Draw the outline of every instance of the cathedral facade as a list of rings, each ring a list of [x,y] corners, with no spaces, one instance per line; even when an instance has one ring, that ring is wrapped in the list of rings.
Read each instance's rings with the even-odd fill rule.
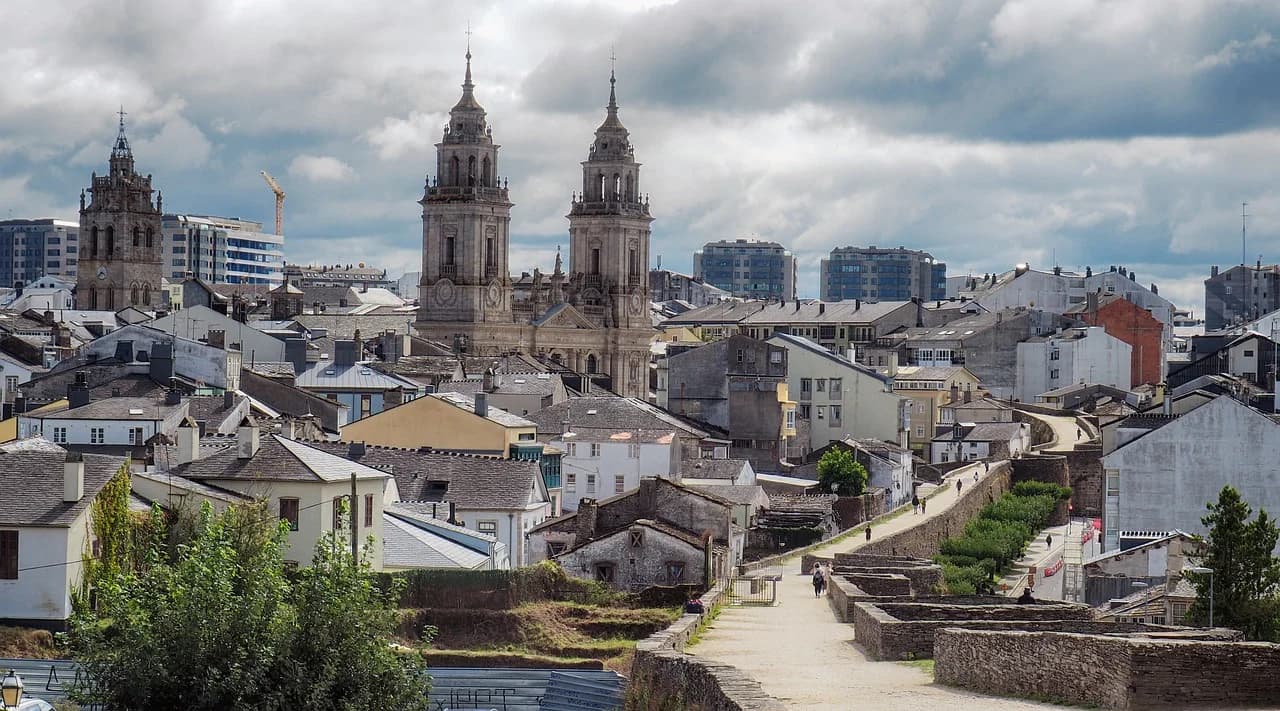
[[[89,203],[83,191],[80,197],[80,223],[76,297],[80,309],[116,311],[133,305],[147,310],[164,304],[161,282],[165,269],[161,234],[162,198],[158,193],[153,203],[150,175],[142,176],[135,171],[133,156],[125,134],[122,111],[119,132],[109,160],[109,173],[103,176],[92,174]]]
[[[436,176],[427,182],[423,199],[423,250],[417,330],[422,337],[446,343],[465,343],[469,353],[484,355],[517,352],[544,357],[582,373],[609,375],[614,392],[643,399],[647,395],[649,346],[653,331],[650,319],[648,273],[650,234],[649,204],[640,191],[640,172],[627,131],[619,119],[613,73],[606,115],[582,164],[582,193],[573,195],[568,216],[570,238],[568,271],[558,253],[550,275],[534,269],[531,283],[516,291],[508,267],[510,202],[506,181],[498,177],[498,151],[483,109],[474,97],[469,49],[462,97],[452,110],[437,150]]]

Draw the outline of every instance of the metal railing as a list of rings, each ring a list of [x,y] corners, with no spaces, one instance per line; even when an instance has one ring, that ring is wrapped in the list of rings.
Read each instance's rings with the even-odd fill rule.
[[[781,575],[764,575],[748,577],[736,577],[730,578],[726,586],[726,591],[731,605],[752,605],[771,606],[777,604],[778,596],[778,585],[781,580]]]

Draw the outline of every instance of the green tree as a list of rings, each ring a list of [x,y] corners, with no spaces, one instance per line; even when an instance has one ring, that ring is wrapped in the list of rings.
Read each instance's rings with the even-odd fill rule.
[[[160,708],[205,709],[426,709],[426,674],[420,654],[398,655],[390,646],[395,592],[379,593],[367,562],[353,566],[349,551],[330,536],[317,546],[316,566],[288,579],[283,558],[288,528],[271,515],[265,503],[234,506],[216,515],[207,504],[202,507],[192,537],[170,552],[164,535],[153,536],[147,546],[146,565],[103,570],[97,581],[97,610],[79,609],[72,618],[70,643],[93,685],[74,690],[78,701],[99,703],[124,711]]]
[[[1199,624],[1207,624],[1210,590],[1212,586],[1215,625],[1241,629],[1248,638],[1273,641],[1280,639],[1277,616],[1280,611],[1280,560],[1273,553],[1280,536],[1280,526],[1262,509],[1251,522],[1252,509],[1232,486],[1224,486],[1216,503],[1207,504],[1209,513],[1201,519],[1209,532],[1203,540],[1202,566],[1215,571],[1211,574],[1188,573],[1187,577],[1197,589],[1198,597],[1189,614],[1189,620]]]
[[[818,470],[820,486],[824,492],[831,492],[835,484],[834,492],[841,496],[858,496],[864,493],[868,480],[868,474],[864,466],[855,460],[851,452],[842,448],[833,447],[823,454],[818,463]]]

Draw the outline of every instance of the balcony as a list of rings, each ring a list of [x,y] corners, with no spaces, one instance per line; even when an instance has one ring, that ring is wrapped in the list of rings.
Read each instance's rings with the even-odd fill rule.
[[[457,277],[458,267],[456,264],[441,264],[439,268],[440,270],[440,277],[456,281]]]
[[[431,202],[479,201],[508,202],[508,192],[506,188],[471,186],[429,186],[426,190],[426,201]]]
[[[575,199],[571,204],[571,215],[618,215],[641,218],[646,218],[650,216],[648,202],[630,201],[610,197],[604,200],[591,200]]]

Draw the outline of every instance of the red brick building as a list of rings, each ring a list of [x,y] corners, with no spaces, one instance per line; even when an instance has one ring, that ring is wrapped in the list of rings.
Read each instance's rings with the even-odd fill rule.
[[[1086,301],[1068,310],[1066,315],[1083,321],[1090,325],[1103,327],[1106,333],[1130,345],[1132,349],[1131,362],[1131,387],[1146,384],[1155,384],[1163,381],[1163,324],[1147,310],[1117,294],[1095,294],[1087,294]]]

